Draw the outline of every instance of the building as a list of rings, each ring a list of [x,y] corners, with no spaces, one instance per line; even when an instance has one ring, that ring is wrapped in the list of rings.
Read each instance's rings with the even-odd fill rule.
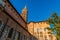
[[[27,24],[28,28],[28,31],[39,40],[56,40],[55,36],[53,35],[55,34],[51,34],[53,33],[49,30],[45,28],[50,27],[49,23],[47,22],[49,21],[41,21],[39,22],[31,22]]]
[[[34,36],[29,33],[27,29],[27,24],[26,19],[23,19],[25,18],[21,16],[13,6],[9,1],[10,0],[0,0],[0,40],[33,40],[33,39],[37,40]],[[25,11],[24,11],[21,13],[25,13]],[[25,10],[25,8],[23,9]]]
[[[26,6],[23,8],[21,16],[17,11],[9,1],[10,0],[0,0],[0,40],[55,40],[56,39],[54,35],[55,34],[50,34],[48,33],[52,33],[49,29],[49,32],[46,28],[51,26],[49,25],[48,21],[34,22],[27,23],[27,19],[28,13],[27,15],[28,11],[26,7]]]

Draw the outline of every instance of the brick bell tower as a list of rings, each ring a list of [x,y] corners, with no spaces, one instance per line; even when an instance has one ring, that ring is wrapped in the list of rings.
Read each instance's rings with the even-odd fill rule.
[[[22,11],[21,15],[22,17],[25,21],[26,22],[27,22],[27,18],[28,14],[27,16],[28,10],[27,12],[26,4]]]

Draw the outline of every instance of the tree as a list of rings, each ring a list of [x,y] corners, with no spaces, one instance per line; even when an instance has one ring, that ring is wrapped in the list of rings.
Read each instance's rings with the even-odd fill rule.
[[[55,33],[57,40],[60,40],[60,17],[56,14],[58,13],[55,13],[53,14],[52,15],[48,20],[50,25],[52,25],[54,26],[50,28],[46,28],[52,31],[54,35]]]

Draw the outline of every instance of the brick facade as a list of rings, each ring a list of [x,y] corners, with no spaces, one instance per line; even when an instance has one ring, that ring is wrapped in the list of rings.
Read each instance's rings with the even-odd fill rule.
[[[3,1],[5,4],[5,6],[0,5],[0,40],[31,40],[36,39],[37,40],[34,36],[29,33],[27,29],[27,24],[23,18],[22,18],[20,14],[18,14],[18,13],[14,7],[13,7],[9,1],[10,0],[5,0]]]

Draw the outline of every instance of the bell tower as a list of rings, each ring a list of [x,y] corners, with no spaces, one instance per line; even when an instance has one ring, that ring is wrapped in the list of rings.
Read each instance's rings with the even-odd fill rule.
[[[27,22],[27,18],[28,14],[27,16],[28,10],[27,12],[26,4],[22,11],[22,14],[21,15],[23,19]]]

